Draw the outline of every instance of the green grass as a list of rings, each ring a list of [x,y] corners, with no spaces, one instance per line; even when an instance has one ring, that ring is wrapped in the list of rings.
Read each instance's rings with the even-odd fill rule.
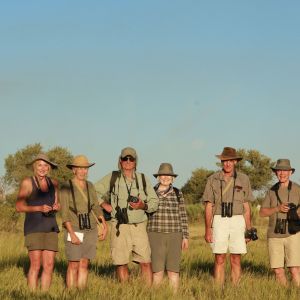
[[[242,258],[243,276],[238,287],[233,287],[228,279],[223,290],[215,286],[212,279],[213,257],[209,247],[203,239],[204,231],[203,225],[196,223],[190,226],[190,249],[183,254],[181,268],[181,286],[178,294],[174,296],[169,288],[167,280],[156,290],[147,288],[140,278],[138,265],[130,264],[131,279],[128,283],[121,285],[116,280],[113,266],[111,264],[109,249],[109,241],[99,242],[96,260],[91,263],[88,287],[85,291],[74,291],[70,292],[65,289],[65,276],[67,264],[64,254],[64,250],[61,233],[59,244],[60,250],[56,258],[56,263],[52,285],[48,293],[37,292],[33,294],[28,291],[26,283],[26,275],[29,264],[27,252],[24,246],[24,240],[22,232],[0,231],[0,299],[124,299],[202,299],[272,299],[276,300],[283,299],[300,299],[300,288],[283,288],[276,283],[269,268],[265,237],[266,225],[258,226],[259,241],[250,243],[247,254]],[[227,264],[227,278],[229,278],[229,269]]]

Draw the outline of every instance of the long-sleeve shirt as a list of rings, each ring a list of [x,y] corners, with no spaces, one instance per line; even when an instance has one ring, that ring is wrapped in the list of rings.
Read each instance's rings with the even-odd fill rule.
[[[137,179],[130,180],[121,173],[119,177],[117,178],[111,195],[109,195],[110,189],[110,181],[113,173],[110,173],[104,177],[99,181],[95,183],[95,187],[97,194],[99,202],[106,201],[110,198],[111,203],[112,207],[112,211],[111,215],[113,221],[116,220],[116,209],[117,205],[121,208],[127,208],[128,219],[130,224],[143,222],[147,220],[147,216],[146,212],[149,213],[156,211],[158,206],[158,199],[156,194],[149,179],[145,176],[146,184],[146,188],[147,196],[143,189],[143,185],[142,180],[141,173],[136,172]],[[134,210],[129,208],[128,199],[129,195],[137,197],[147,204],[148,208],[146,211],[140,209]],[[138,187],[136,186],[138,181]]]
[[[182,232],[183,238],[187,239],[189,236],[187,215],[185,207],[183,194],[180,190],[179,195],[179,201],[173,188],[166,194],[162,194],[158,192],[159,199],[159,203],[157,211],[149,215],[147,227],[147,232],[160,232],[165,233],[178,232]]]

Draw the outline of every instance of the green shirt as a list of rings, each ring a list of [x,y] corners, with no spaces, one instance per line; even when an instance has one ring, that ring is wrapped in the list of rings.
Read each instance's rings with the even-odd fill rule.
[[[300,204],[300,186],[293,182],[289,193],[287,187],[279,187],[278,194],[282,203],[287,203],[289,198],[289,203],[293,203],[297,205]],[[291,236],[288,232],[288,228],[286,228],[286,234],[274,233],[277,218],[282,219],[287,219],[287,213],[273,213],[269,218],[269,222],[267,234],[267,238],[281,238]],[[276,207],[280,205],[277,200],[275,189],[276,185],[274,185],[267,193],[261,205],[262,208],[272,208]]]
[[[62,222],[70,222],[75,230],[79,230],[79,222],[77,214],[76,216],[70,185],[68,181],[62,184],[60,191],[60,198],[61,206]],[[73,182],[74,193],[75,197],[75,201],[78,213],[78,214],[83,213],[88,213],[88,205],[87,201],[88,197],[86,188],[82,190],[86,196],[86,200],[84,198],[82,194]],[[97,217],[102,214],[102,210],[99,205],[95,189],[92,183],[88,181],[88,185],[90,200],[90,206],[93,211]],[[96,221],[91,212],[90,214],[90,219],[91,229],[96,228]]]
[[[139,188],[137,186],[135,178],[132,180],[127,179],[127,177],[125,182],[125,177],[121,172],[121,176],[117,178],[111,196],[112,213],[111,214],[113,221],[115,217],[117,203],[120,208],[127,208],[129,223],[140,223],[147,220],[147,216],[144,210],[139,209],[135,210],[130,209],[127,201],[129,196],[128,191],[129,190],[131,196],[139,197],[143,202],[147,203],[148,207],[146,212],[149,213],[156,211],[158,206],[158,198],[155,192],[149,179],[145,177],[146,182],[146,186],[147,196],[143,189],[142,179],[141,174],[136,172],[137,179]],[[96,191],[100,203],[104,201],[109,202],[109,198],[110,182],[112,174],[111,172],[95,184]]]
[[[222,202],[233,202],[233,215],[241,215],[244,213],[244,209],[243,205],[245,202],[254,201],[254,199],[251,188],[250,181],[247,175],[236,171],[236,179],[232,178],[233,180],[230,187],[229,187],[224,195],[222,195]],[[221,190],[225,191],[227,185],[231,181],[226,182],[222,171],[218,171],[210,176],[208,179],[203,196],[203,202],[210,202],[214,205],[215,215],[221,215]]]

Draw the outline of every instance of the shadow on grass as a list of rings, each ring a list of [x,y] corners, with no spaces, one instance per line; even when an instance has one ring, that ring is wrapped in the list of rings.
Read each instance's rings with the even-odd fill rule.
[[[214,263],[210,261],[197,261],[190,263],[189,267],[185,270],[185,269],[182,271],[188,273],[188,275],[197,276],[201,275],[207,273],[205,274],[213,275],[213,273]]]
[[[263,264],[256,264],[250,261],[247,260],[243,261],[242,259],[242,264],[241,262],[243,272],[247,272],[252,273],[257,275],[266,276],[271,275],[272,272],[271,271],[268,267]]]

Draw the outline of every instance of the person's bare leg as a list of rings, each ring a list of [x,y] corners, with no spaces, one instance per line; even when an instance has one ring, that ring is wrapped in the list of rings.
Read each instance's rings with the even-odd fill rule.
[[[224,285],[225,277],[225,270],[226,254],[215,254],[215,259],[214,274],[214,278],[216,283],[221,285],[222,286]]]
[[[82,258],[79,263],[78,274],[78,285],[77,285],[79,289],[83,289],[85,288],[87,284],[88,274],[88,268],[89,260],[86,258]]]
[[[77,287],[78,277],[79,261],[69,261],[68,266],[66,280],[67,288],[75,288]]]
[[[284,268],[276,268],[274,269],[273,269],[275,274],[276,280],[279,283],[284,286],[287,286],[287,281]]]
[[[175,293],[178,291],[179,285],[179,273],[170,271],[166,272],[168,273],[169,282]]]
[[[300,267],[290,267],[289,270],[291,274],[293,283],[297,286],[300,286]]]
[[[27,276],[27,282],[29,289],[33,291],[37,289],[38,283],[38,277],[41,264],[42,255],[42,251],[40,250],[32,250],[28,253],[30,261],[30,267]]]
[[[42,261],[43,269],[41,279],[41,287],[42,291],[47,291],[49,288],[51,284],[52,277],[54,266],[55,257],[56,253],[55,251],[43,250],[42,253]]]
[[[239,283],[241,276],[241,254],[230,254],[231,273],[231,279],[233,284],[236,285]]]
[[[161,272],[154,272],[153,275],[153,285],[157,287],[158,286],[162,283],[163,278],[164,274],[164,271],[159,271]]]
[[[143,277],[146,282],[147,286],[151,286],[152,284],[152,268],[151,263],[140,263],[141,270],[142,274]]]
[[[117,277],[120,282],[124,282],[128,280],[129,279],[129,275],[128,268],[127,264],[125,265],[119,265],[116,267],[116,271]]]

